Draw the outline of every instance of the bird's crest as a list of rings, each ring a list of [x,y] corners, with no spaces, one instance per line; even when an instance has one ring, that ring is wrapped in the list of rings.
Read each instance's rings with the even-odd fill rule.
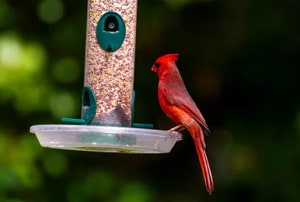
[[[158,62],[173,61],[177,61],[179,57],[179,54],[177,53],[170,53],[172,54],[167,54],[162,56],[157,59]]]
[[[158,72],[158,69],[163,65],[167,64],[169,62],[173,62],[175,63],[179,57],[179,54],[177,53],[173,53],[171,54],[167,54],[162,56],[157,59],[151,68],[152,71],[157,72]]]

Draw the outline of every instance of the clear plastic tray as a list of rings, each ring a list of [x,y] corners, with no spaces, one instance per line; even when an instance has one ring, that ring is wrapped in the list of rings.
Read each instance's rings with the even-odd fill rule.
[[[43,147],[47,147],[59,149],[78,150],[84,151],[103,152],[133,153],[167,153],[171,151],[176,142],[182,139],[182,137],[180,133],[174,131],[170,131],[138,128],[122,127],[99,126],[87,125],[66,125],[61,124],[57,125],[35,125],[30,128],[30,133],[35,133],[39,142]]]

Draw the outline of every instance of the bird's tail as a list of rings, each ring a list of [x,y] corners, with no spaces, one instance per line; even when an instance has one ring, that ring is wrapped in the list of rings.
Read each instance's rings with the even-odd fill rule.
[[[210,195],[214,189],[214,184],[212,175],[208,159],[206,153],[205,148],[206,146],[205,145],[204,136],[202,128],[198,125],[195,125],[191,127],[190,126],[189,131],[193,138],[197,153],[197,154],[200,164],[202,171],[204,182],[207,190]]]

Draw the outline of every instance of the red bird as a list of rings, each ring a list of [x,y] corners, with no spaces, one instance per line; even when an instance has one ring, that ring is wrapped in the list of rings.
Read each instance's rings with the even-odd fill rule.
[[[204,137],[204,133],[207,134],[210,132],[205,120],[194,101],[189,94],[187,90],[177,67],[175,63],[180,55],[178,54],[166,54],[166,55],[159,57],[152,66],[151,70],[157,73],[159,81],[158,86],[158,98],[160,106],[163,112],[173,121],[178,125],[170,130],[182,130],[187,129],[191,135],[194,141],[204,180],[206,189],[210,194],[214,190],[214,186],[213,179],[207,156],[205,150],[206,146]]]

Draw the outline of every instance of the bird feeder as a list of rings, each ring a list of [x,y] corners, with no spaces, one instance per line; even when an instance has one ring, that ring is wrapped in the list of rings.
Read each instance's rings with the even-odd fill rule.
[[[134,74],[137,5],[137,0],[118,0],[110,1],[88,0],[87,28],[86,39],[84,86],[82,92],[81,118],[62,118],[63,124],[41,125],[37,125],[31,126],[30,131],[36,134],[38,140],[42,146],[53,148],[87,151],[110,152],[139,153],[164,153],[169,152],[177,141],[181,140],[181,134],[174,131],[169,131],[150,129],[152,124],[138,124],[133,122],[133,114],[135,94],[133,90]]]

